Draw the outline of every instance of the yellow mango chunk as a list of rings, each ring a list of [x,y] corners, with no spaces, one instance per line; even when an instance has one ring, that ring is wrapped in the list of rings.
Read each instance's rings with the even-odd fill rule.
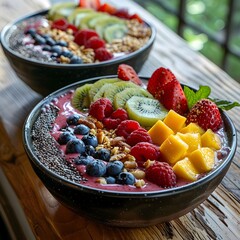
[[[184,127],[185,125],[186,118],[183,116],[179,114],[173,110],[170,110],[166,116],[163,122],[175,132],[173,133],[177,133],[180,129]]]
[[[215,150],[219,150],[221,147],[221,142],[220,137],[216,134],[210,129],[208,129],[201,137],[202,148],[203,147],[207,147],[211,148]]]
[[[159,146],[172,134],[174,134],[173,130],[166,125],[162,120],[158,120],[149,130],[148,132],[154,144],[159,145]]]
[[[190,158],[185,157],[185,158],[179,161],[173,166],[173,170],[175,174],[179,177],[189,181],[196,181],[199,173],[198,172],[193,165],[189,159]]]
[[[192,152],[189,156],[190,161],[191,161],[194,166],[200,173],[204,173],[209,171],[212,169],[213,169],[215,161],[214,150],[210,148],[206,147],[202,147]]]
[[[199,133],[185,133],[185,134],[178,132],[180,133],[177,133],[178,136],[187,144],[188,144],[189,147],[186,154],[188,155],[189,154],[195,150],[201,147],[201,137]]]
[[[204,129],[201,128],[198,124],[194,123],[191,123],[189,124],[185,127],[180,130],[181,133],[199,133],[201,135],[205,132]]]
[[[170,135],[162,144],[160,147],[160,151],[164,159],[171,165],[175,164],[178,161],[184,157],[185,157],[186,153],[188,149],[188,146],[179,136],[175,135]]]

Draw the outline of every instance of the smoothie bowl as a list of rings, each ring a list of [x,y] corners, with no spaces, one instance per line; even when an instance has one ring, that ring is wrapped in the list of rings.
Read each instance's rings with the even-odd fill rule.
[[[228,170],[235,153],[237,141],[236,131],[232,122],[224,111],[219,110],[212,101],[207,99],[201,100],[192,107],[186,106],[187,96],[196,93],[186,86],[181,86],[169,69],[159,68],[150,78],[138,77],[131,67],[126,65],[120,65],[118,69],[118,75],[114,75],[89,79],[65,87],[51,94],[41,101],[31,112],[25,122],[23,133],[24,147],[34,170],[43,183],[56,199],[64,205],[82,215],[105,224],[122,227],[143,227],[172,220],[181,216],[192,210],[204,201],[218,186]],[[154,80],[163,78],[170,80],[172,87],[176,90],[174,94],[177,100],[171,102],[172,108],[160,97],[152,89],[160,90],[159,81]],[[198,114],[198,122],[194,120],[194,109],[200,104],[205,105],[205,119],[209,117],[206,109],[211,108],[211,115],[216,120],[207,122]],[[170,78],[166,78],[166,72]]]
[[[60,88],[77,81],[97,76],[115,74],[119,64],[123,62],[132,65],[138,72],[148,57],[156,36],[156,29],[136,14],[131,14],[125,9],[118,9],[105,3],[97,7],[82,6],[71,2],[66,2],[54,5],[50,9],[41,11],[21,18],[7,25],[1,32],[1,42],[3,50],[11,65],[21,80],[22,80],[34,90],[42,95],[46,95]]]

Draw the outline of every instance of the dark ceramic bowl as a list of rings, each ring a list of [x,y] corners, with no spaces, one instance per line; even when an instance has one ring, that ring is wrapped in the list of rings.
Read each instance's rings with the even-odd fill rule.
[[[116,74],[119,64],[124,63],[133,67],[138,73],[147,59],[154,42],[156,35],[156,31],[153,26],[146,22],[146,24],[151,28],[152,32],[150,39],[143,47],[134,52],[121,57],[115,58],[115,59],[98,63],[88,64],[62,64],[48,63],[32,60],[21,55],[12,50],[9,46],[9,37],[16,27],[16,26],[29,19],[34,17],[45,16],[48,12],[48,10],[44,10],[21,18],[11,23],[4,27],[1,33],[1,42],[3,50],[9,62],[19,78],[34,90],[42,95],[46,95],[60,88],[75,82],[85,79],[98,76]]]
[[[72,182],[63,178],[47,168],[39,159],[34,151],[33,144],[33,140],[31,136],[33,125],[38,117],[43,106],[50,103],[55,98],[66,92],[83,84],[93,82],[100,78],[94,78],[88,80],[82,81],[63,88],[49,95],[38,104],[35,107],[27,118],[23,130],[23,140],[25,149],[34,170],[43,183],[56,199],[57,199],[64,205],[82,215],[105,224],[121,227],[143,227],[169,221],[179,217],[187,213],[195,208],[205,200],[215,189],[220,183],[227,172],[234,156],[237,144],[237,139],[236,130],[232,122],[225,112],[221,112],[224,123],[228,142],[229,142],[230,152],[216,168],[198,181],[179,187],[151,192],[121,192],[105,190],[101,190]],[[147,78],[141,78],[147,81]],[[115,76],[106,76],[109,77],[117,77]]]

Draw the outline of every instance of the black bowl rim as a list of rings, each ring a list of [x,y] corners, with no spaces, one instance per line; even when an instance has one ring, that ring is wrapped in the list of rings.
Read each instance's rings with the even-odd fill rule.
[[[25,57],[9,48],[9,45],[6,39],[11,29],[18,24],[30,18],[36,17],[38,16],[45,15],[48,13],[49,9],[44,9],[46,10],[41,10],[34,13],[23,16],[9,23],[2,29],[1,34],[1,43],[3,48],[11,54],[19,58],[27,63],[29,63],[33,64],[50,68],[59,68],[63,69],[68,68],[66,69],[72,68],[73,69],[81,67],[82,68],[97,67],[106,66],[119,63],[123,61],[123,60],[126,61],[133,58],[135,56],[147,49],[147,48],[153,44],[156,37],[156,29],[154,25],[144,20],[144,23],[151,28],[151,32],[152,32],[150,39],[148,41],[144,46],[137,50],[133,52],[123,56],[112,59],[113,60],[104,61],[97,63],[93,63],[71,64],[62,64],[54,63],[42,62],[32,59]]]
[[[43,163],[40,162],[35,154],[33,149],[31,149],[31,142],[29,141],[31,130],[31,125],[32,119],[36,120],[36,119],[40,112],[41,107],[50,102],[55,98],[61,95],[61,93],[67,92],[78,87],[87,83],[93,82],[103,78],[113,78],[118,76],[116,75],[106,75],[108,76],[103,76],[91,78],[71,84],[60,89],[50,94],[40,101],[32,110],[27,117],[24,124],[23,129],[23,144],[26,152],[31,161],[39,168],[43,169],[44,173],[65,185],[75,189],[93,193],[96,194],[102,194],[114,197],[125,197],[129,198],[144,197],[146,198],[151,197],[162,197],[166,196],[173,195],[195,189],[206,183],[210,181],[218,175],[232,160],[235,154],[237,146],[237,132],[235,127],[232,121],[226,113],[222,111],[221,113],[224,118],[224,123],[228,123],[229,126],[232,132],[232,145],[228,147],[230,147],[230,151],[226,159],[221,162],[217,167],[205,176],[195,182],[189,183],[186,185],[173,188],[166,189],[162,189],[158,191],[152,191],[130,192],[122,192],[110,190],[101,189],[85,186],[82,184],[73,182],[62,177],[50,170],[45,167]],[[145,76],[139,76],[142,80],[146,81],[150,78]]]

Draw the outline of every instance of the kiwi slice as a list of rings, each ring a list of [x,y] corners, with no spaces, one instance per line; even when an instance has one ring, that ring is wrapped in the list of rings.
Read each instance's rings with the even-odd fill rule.
[[[68,22],[76,25],[77,27],[80,23],[81,19],[85,17],[86,15],[87,17],[87,14],[94,12],[93,9],[87,8],[76,8],[68,17]]]
[[[103,85],[107,83],[113,83],[118,81],[122,81],[120,79],[116,78],[107,78],[105,79],[101,79],[97,81],[94,83],[89,91],[89,95],[90,101],[93,101],[93,99],[96,94]]]
[[[139,86],[131,82],[127,81],[122,81],[114,83],[113,83],[111,87],[112,88],[110,88],[105,91],[103,96],[107,98],[112,102],[114,101],[114,98],[116,94],[126,89],[127,88],[138,88]]]
[[[115,24],[108,26],[104,29],[103,36],[105,40],[109,43],[110,43],[115,39],[122,39],[126,34],[128,30],[127,26],[124,24],[123,23],[121,24],[117,23],[119,24]]]
[[[132,89],[133,88],[128,88],[116,94],[113,101],[113,105],[115,109],[122,108],[124,108],[125,110],[125,105],[128,100],[133,96],[140,96],[144,97],[153,98],[153,96],[146,90],[141,87],[139,87]]]
[[[105,91],[106,91],[111,88],[112,84],[113,83],[105,83],[97,92],[94,96],[93,98],[93,102],[94,102],[100,98],[104,97],[104,95]]]
[[[164,119],[167,114],[168,111],[163,107],[157,99],[153,99],[145,97],[136,96],[132,96],[126,103],[126,109],[128,113],[130,119],[138,121],[142,126],[147,127],[152,127],[160,118],[160,120]]]
[[[98,15],[90,20],[88,24],[90,29],[94,29],[97,22],[102,20],[105,19],[109,18],[109,15],[104,13],[100,14],[102,15]]]
[[[77,6],[75,3],[71,2],[66,2],[64,3],[57,3],[53,5],[49,11],[48,15],[51,20],[56,20],[62,18],[67,18],[74,10]]]
[[[89,29],[89,23],[92,19],[98,17],[96,16],[100,16],[103,14],[99,12],[91,12],[87,14],[82,18],[78,27],[81,29]]]
[[[74,93],[71,101],[72,105],[72,106],[81,111],[83,111],[89,108],[91,102],[89,98],[89,91],[91,88],[93,84],[86,84],[82,86],[77,88]]]

